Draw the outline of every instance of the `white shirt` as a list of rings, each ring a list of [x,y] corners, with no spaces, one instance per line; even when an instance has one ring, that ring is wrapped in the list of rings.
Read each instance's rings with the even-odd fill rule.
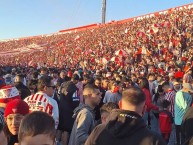
[[[52,116],[55,121],[55,126],[56,130],[59,122],[59,113],[58,106],[57,102],[46,94],[42,92],[37,92],[37,93],[26,98],[25,99],[24,101],[29,105],[29,108],[30,112],[36,111],[40,111],[45,112]]]

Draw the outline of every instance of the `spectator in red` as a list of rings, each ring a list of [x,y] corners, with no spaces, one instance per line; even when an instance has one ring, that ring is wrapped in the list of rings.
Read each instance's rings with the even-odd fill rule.
[[[152,99],[149,89],[149,84],[147,79],[145,78],[141,78],[139,82],[139,87],[141,88],[145,95],[146,99],[145,104],[147,108],[146,107],[146,111],[143,117],[143,118],[146,122],[149,128],[150,126],[151,128],[152,123],[152,119],[151,116],[153,116],[152,112],[150,111],[155,110],[159,110],[159,108],[152,103]]]
[[[174,77],[177,79],[182,79],[184,75],[183,71],[182,71],[180,67],[179,69],[178,67],[177,72],[175,72]]]
[[[164,139],[165,139],[167,143],[169,142],[170,132],[171,134],[172,128],[173,118],[171,112],[169,111],[170,105],[172,103],[168,102],[170,101],[164,100],[162,104],[163,108],[163,111],[160,112],[159,117],[159,122],[160,130]]]
[[[5,133],[7,137],[8,141],[8,145],[14,145],[14,143],[18,143],[18,137],[19,127],[22,120],[25,115],[29,113],[29,107],[27,103],[20,99],[16,99],[8,103],[4,113],[5,121],[6,122],[5,129]]]

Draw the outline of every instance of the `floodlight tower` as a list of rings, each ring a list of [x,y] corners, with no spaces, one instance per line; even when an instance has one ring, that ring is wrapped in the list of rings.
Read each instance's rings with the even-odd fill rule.
[[[106,0],[102,0],[102,24],[106,23],[105,22],[106,16]]]

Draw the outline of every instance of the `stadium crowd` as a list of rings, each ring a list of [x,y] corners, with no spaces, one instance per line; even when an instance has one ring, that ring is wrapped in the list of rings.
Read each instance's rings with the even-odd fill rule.
[[[23,145],[38,144],[42,143],[36,141],[46,141],[42,144],[83,145],[110,145],[124,144],[135,145],[191,145],[193,142],[192,122],[193,124],[193,103],[192,99],[193,93],[193,15],[192,8],[176,11],[171,9],[170,12],[139,20],[121,22],[114,22],[110,24],[100,25],[96,28],[62,34],[55,34],[48,36],[41,36],[16,40],[12,40],[5,42],[0,42],[0,135],[0,145],[13,145],[16,143]],[[32,44],[36,44],[43,47],[41,50],[35,51],[29,53],[19,52],[13,55],[7,54],[3,56],[1,52],[11,51],[17,48],[25,47]]]

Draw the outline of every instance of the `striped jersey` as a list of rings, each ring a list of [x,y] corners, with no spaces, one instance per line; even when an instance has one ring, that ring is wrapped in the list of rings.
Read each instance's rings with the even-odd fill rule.
[[[171,103],[170,108],[170,113],[171,111],[173,118],[174,116],[174,108],[175,98],[176,92],[173,90],[169,90],[165,95],[164,99],[167,100]]]
[[[45,94],[46,93],[39,92],[26,98],[25,99],[24,101],[29,105],[29,108],[30,112],[37,111],[41,111],[46,113],[53,117],[55,121],[55,127],[59,126],[58,125],[59,119],[59,114],[57,102],[53,99]]]

